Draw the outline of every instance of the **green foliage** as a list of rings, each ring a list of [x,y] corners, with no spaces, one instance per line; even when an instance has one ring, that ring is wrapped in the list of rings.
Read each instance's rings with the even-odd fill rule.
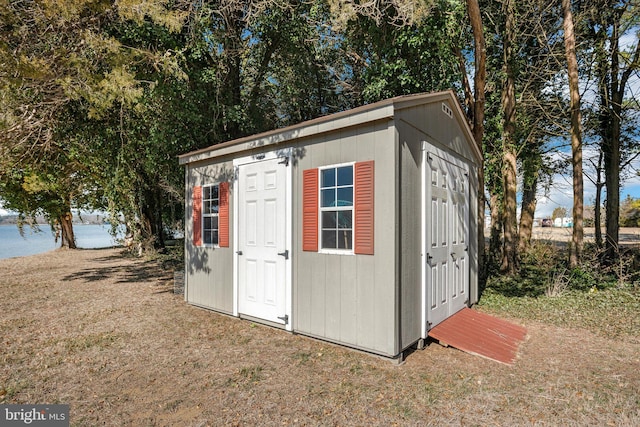
[[[600,266],[597,249],[591,246],[585,248],[585,261],[577,268],[569,270],[567,264],[566,249],[561,249],[549,244],[534,242],[529,250],[522,256],[520,274],[513,276],[501,276],[497,274],[490,274],[486,288],[482,293],[479,305],[490,311],[511,316],[547,322],[561,326],[583,327],[606,335],[635,334],[640,326],[637,314],[640,309],[640,278],[637,267],[640,251],[630,249],[624,256],[628,263],[604,270]]]
[[[178,154],[255,133],[295,123],[392,96],[452,88],[462,95],[464,78],[472,69],[472,39],[467,22],[465,1],[451,0],[412,2],[402,0],[389,3],[266,1],[204,2],[147,1],[55,0],[43,2],[5,2],[0,4],[0,169],[2,198],[25,215],[43,211],[53,218],[62,208],[55,207],[59,200],[73,208],[109,209],[114,223],[121,219],[141,245],[161,247],[165,232],[182,226],[183,215],[183,172],[175,160]],[[563,77],[555,55],[562,42],[556,5],[522,3],[517,6],[518,33],[512,67],[516,73],[517,121],[516,142],[520,167],[527,172],[525,180],[548,185],[551,167],[544,151],[550,135],[562,133],[567,111],[558,82]],[[496,204],[502,200],[502,132],[501,89],[504,78],[503,36],[504,14],[500,2],[483,2],[482,9],[487,35],[487,109],[484,142],[486,185]],[[523,273],[536,281],[536,269]],[[575,271],[567,275],[589,281]]]
[[[0,31],[0,57],[16,59],[5,63],[16,65],[6,74],[0,75],[0,83],[6,90],[2,102],[6,112],[2,117],[2,169],[12,173],[0,173],[3,188],[0,193],[7,207],[28,216],[43,214],[54,221],[58,214],[76,208],[109,209],[114,225],[122,218],[137,239],[161,247],[164,230],[163,216],[174,229],[182,213],[182,174],[175,159],[178,154],[203,145],[206,110],[199,112],[197,106],[184,101],[190,98],[187,69],[181,50],[185,44],[185,35],[180,33],[186,14],[171,3],[161,1],[105,3],[101,2],[54,2],[45,3],[11,4],[1,6],[0,11],[6,19]],[[26,29],[33,35],[26,39],[23,34]],[[207,93],[199,93],[195,98],[204,99]]]
[[[562,218],[567,217],[568,213],[567,209],[564,207],[555,207],[552,213],[552,219],[554,220],[557,218]]]
[[[637,336],[637,332],[640,328],[640,319],[637,314],[640,310],[640,292],[637,288],[633,289],[619,289],[614,288],[601,291],[587,292],[571,292],[561,297],[554,297],[542,296],[535,298],[527,296],[523,297],[509,297],[492,289],[483,294],[480,306],[491,312],[516,318],[533,320],[563,327],[575,327],[588,329],[603,336]]]
[[[625,287],[638,286],[640,277],[636,274],[637,268],[637,260],[640,252],[632,250],[625,251],[625,258],[630,262],[626,264],[605,268],[600,265],[599,259],[601,255],[596,247],[592,245],[585,245],[585,256],[580,266],[570,270],[567,262],[566,249],[557,247],[549,243],[534,241],[525,253],[521,254],[521,267],[519,273],[514,276],[503,276],[492,270],[486,288],[509,297],[539,297],[549,293],[550,288],[554,286],[554,282],[562,281],[560,288],[565,291],[587,292],[595,288],[600,290],[618,286]]]
[[[455,54],[455,49],[465,49],[470,43],[470,36],[467,27],[459,24],[465,20],[465,10],[462,2],[436,1],[428,15],[411,24],[399,27],[393,23],[396,11],[390,8],[385,11],[385,19],[380,21],[368,16],[359,16],[351,20],[347,29],[345,43],[348,49],[354,51],[357,55],[352,55],[356,60],[352,65],[354,72],[354,86],[360,88],[362,101],[368,103],[395,96],[430,91],[461,88],[461,72],[458,60]]]
[[[620,226],[625,227],[636,227],[640,226],[640,199],[634,199],[629,196],[621,203],[620,210]]]

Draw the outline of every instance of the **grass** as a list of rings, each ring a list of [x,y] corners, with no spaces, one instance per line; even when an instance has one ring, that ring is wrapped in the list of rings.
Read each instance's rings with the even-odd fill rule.
[[[488,287],[479,304],[482,308],[494,313],[507,315],[514,318],[534,320],[564,327],[576,327],[588,329],[600,335],[612,336],[635,335],[640,328],[640,292],[617,289],[607,289],[602,291],[588,292],[570,291],[560,297],[552,297],[544,295],[533,297],[528,296],[518,297],[506,296]]]
[[[593,291],[591,282],[602,280],[601,272],[584,269],[584,277],[571,273],[561,262],[555,263],[557,280],[567,285],[552,297],[547,288],[555,270],[524,262],[522,279],[493,276],[481,299],[482,309],[507,312],[527,328],[529,336],[520,349],[520,357],[512,367],[434,344],[410,354],[402,365],[325,342],[189,306],[182,297],[158,289],[171,276],[162,269],[165,259],[123,258],[118,250],[56,251],[24,259],[0,260],[0,291],[20,289],[14,298],[0,299],[0,336],[0,403],[27,404],[35,402],[71,404],[70,425],[193,425],[375,425],[605,425],[640,425],[640,365],[637,320],[628,317],[637,313],[637,289],[631,282],[614,279]],[[604,326],[587,324],[584,316],[631,334],[634,339],[615,339],[583,329],[605,330]],[[528,284],[510,293],[513,286],[526,279]],[[564,255],[552,253],[550,259]]]
[[[621,257],[622,261],[604,269],[598,261],[598,255],[593,247],[587,247],[583,263],[577,268],[570,270],[566,264],[567,255],[565,250],[543,243],[534,243],[531,249],[522,257],[519,275],[511,276],[503,276],[495,273],[490,276],[482,293],[479,306],[491,312],[516,318],[533,320],[564,327],[586,328],[602,336],[636,335],[640,327],[640,284],[638,280],[636,264],[640,251],[629,250]]]

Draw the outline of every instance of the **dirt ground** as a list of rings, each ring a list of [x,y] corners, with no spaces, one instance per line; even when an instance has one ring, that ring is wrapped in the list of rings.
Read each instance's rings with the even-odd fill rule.
[[[539,227],[535,227],[532,231],[532,238],[543,241],[550,241],[564,244],[571,241],[573,229],[571,228]],[[619,229],[619,241],[621,245],[640,245],[640,228],[628,228],[624,227]],[[584,234],[585,242],[592,243],[595,241],[595,228],[591,227],[585,227]],[[605,228],[602,228],[602,233],[603,239],[606,234]]]
[[[526,326],[529,335],[514,366],[507,366],[435,344],[409,354],[405,363],[397,367],[388,360],[193,307],[172,292],[172,275],[153,262],[122,257],[118,250],[107,250],[57,251],[30,257],[0,260],[0,403],[62,403],[70,405],[71,425],[143,426],[312,425],[334,426],[451,425],[477,426],[532,425],[574,425],[625,426],[640,425],[640,339],[638,335],[614,339],[585,330],[568,329],[510,319]]]

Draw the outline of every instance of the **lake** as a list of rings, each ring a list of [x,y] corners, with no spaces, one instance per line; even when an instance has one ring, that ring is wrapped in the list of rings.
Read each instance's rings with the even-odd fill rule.
[[[29,227],[24,227],[24,237],[20,235],[17,225],[0,225],[0,259],[37,254],[49,251],[59,247],[60,242],[55,243],[54,238],[49,225],[40,225],[40,232],[35,232]],[[110,247],[117,245],[113,238],[109,233],[110,229],[109,225],[93,225],[74,224],[74,230],[77,246],[84,249]]]

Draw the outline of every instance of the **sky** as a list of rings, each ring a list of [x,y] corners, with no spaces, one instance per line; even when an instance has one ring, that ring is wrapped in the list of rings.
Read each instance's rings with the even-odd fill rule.
[[[536,218],[542,218],[551,217],[554,209],[558,207],[563,207],[567,209],[569,216],[573,207],[572,177],[568,170],[566,175],[557,173],[553,176],[553,183],[550,189],[548,196],[539,191],[537,201]],[[629,195],[633,198],[640,198],[640,176],[637,175],[636,171],[640,170],[640,159],[636,159],[630,166],[628,173],[629,177],[621,182],[620,201],[624,200]],[[584,204],[593,206],[595,199],[595,187],[585,175],[584,180]],[[584,167],[587,168],[587,158],[596,156],[594,161],[597,161],[597,155],[591,150],[585,149],[583,153],[584,163]],[[604,202],[606,195],[603,189],[602,200]]]
[[[569,169],[566,174],[556,173],[553,177],[553,183],[548,196],[539,192],[535,217],[540,218],[551,217],[553,210],[558,207],[564,207],[570,215],[573,206],[572,179]],[[640,159],[636,158],[621,175],[620,201],[624,200],[628,195],[634,198],[640,198],[640,177],[638,173],[640,169]],[[581,80],[580,88],[581,94],[581,108],[585,111],[596,106],[597,102],[597,89],[592,82]],[[640,99],[640,74],[637,70],[631,76],[626,87],[626,99]],[[598,154],[593,148],[585,144],[583,150],[583,166],[585,173],[589,173],[590,166],[589,159],[597,164]],[[622,50],[634,51],[637,41],[636,31],[630,31],[620,39],[620,46]],[[584,180],[584,202],[585,206],[594,204],[595,196],[595,186],[585,175]],[[563,151],[554,154],[557,160],[562,156],[570,159],[569,134]],[[602,200],[604,202],[606,195],[603,189]],[[636,141],[636,146],[640,145],[640,141]]]

